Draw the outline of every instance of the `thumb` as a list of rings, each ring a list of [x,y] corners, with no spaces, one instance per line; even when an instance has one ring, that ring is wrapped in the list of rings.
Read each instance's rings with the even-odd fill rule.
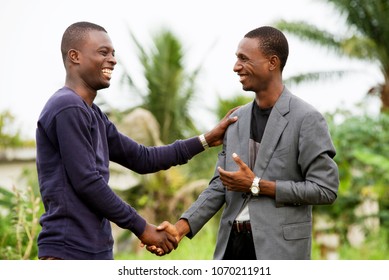
[[[228,124],[231,124],[237,121],[239,119],[237,118],[239,117],[235,116],[231,118],[228,118]]]
[[[161,223],[157,228],[158,231],[162,231],[169,227],[170,223],[167,221],[165,221]]]

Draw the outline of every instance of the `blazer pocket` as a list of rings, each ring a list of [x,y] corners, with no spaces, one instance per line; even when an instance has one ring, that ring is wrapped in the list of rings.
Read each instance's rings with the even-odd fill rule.
[[[305,223],[290,224],[282,226],[284,239],[287,240],[294,240],[310,238],[311,237],[312,227],[312,223],[310,222],[303,222]]]

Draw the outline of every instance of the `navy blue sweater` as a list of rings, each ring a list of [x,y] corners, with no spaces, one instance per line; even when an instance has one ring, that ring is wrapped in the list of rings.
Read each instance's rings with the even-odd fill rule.
[[[146,222],[132,207],[117,196],[108,185],[109,177],[109,162],[113,161],[141,174],[149,173],[167,169],[174,165],[186,163],[191,157],[204,150],[197,137],[184,140],[179,140],[169,145],[157,147],[146,147],[137,143],[128,137],[118,132],[116,128],[94,103],[91,108],[71,89],[64,87],[58,91],[50,98],[42,111],[38,121],[36,133],[37,153],[37,166],[40,189],[45,211],[40,220],[42,230],[38,237],[39,257],[50,256],[66,259],[112,259],[113,240],[109,220],[139,236],[144,232]]]

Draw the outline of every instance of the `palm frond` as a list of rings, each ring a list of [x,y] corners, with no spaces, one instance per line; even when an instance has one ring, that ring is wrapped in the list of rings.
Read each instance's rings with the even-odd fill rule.
[[[295,75],[292,76],[284,80],[285,84],[290,85],[299,85],[303,83],[307,83],[312,82],[329,80],[334,79],[339,79],[345,75],[350,73],[350,71],[341,70],[339,71],[320,71],[316,72],[302,73]]]
[[[327,0],[342,14],[345,16],[347,22],[352,29],[352,33],[361,38],[365,38],[362,40],[358,40],[360,45],[358,49],[364,49],[359,58],[363,59],[366,55],[369,59],[376,60],[381,66],[381,70],[385,73],[389,72],[389,0],[376,0],[372,1],[366,0]]]
[[[321,46],[333,51],[339,55],[366,61],[371,62],[379,66],[385,82],[383,86],[376,87],[370,92],[377,92],[382,102],[382,111],[389,111],[389,85],[388,87],[389,77],[389,0],[324,0],[330,4],[344,17],[347,30],[343,35],[333,34],[325,30],[322,30],[308,23],[301,21],[288,22],[283,20],[276,22],[275,26],[284,31],[296,36],[301,39]],[[292,80],[296,83],[318,79],[322,76],[315,73],[311,73],[300,78],[298,74]]]
[[[276,22],[275,21],[274,25],[281,30],[290,33],[303,40],[313,43],[317,45],[326,47],[334,50],[338,52],[341,46],[339,41],[335,39],[337,36],[325,30],[319,28],[315,26],[304,21],[291,21],[289,22],[284,20],[280,20]]]
[[[160,128],[161,139],[165,144],[180,138],[185,138],[197,132],[196,126],[189,113],[190,103],[196,92],[195,87],[196,79],[201,69],[201,65],[192,72],[186,71],[184,63],[185,55],[182,44],[177,36],[170,29],[161,28],[151,36],[151,45],[146,49],[131,31],[130,34],[136,48],[139,61],[142,67],[147,87],[143,92],[139,91],[130,75],[128,74],[123,75],[122,81],[138,91],[142,99],[141,107],[151,112],[159,122]]]

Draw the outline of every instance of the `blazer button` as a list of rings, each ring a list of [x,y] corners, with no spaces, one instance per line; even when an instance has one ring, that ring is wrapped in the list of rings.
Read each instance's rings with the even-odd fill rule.
[[[246,199],[247,198],[247,194],[245,193],[243,193],[242,196],[243,199]]]

